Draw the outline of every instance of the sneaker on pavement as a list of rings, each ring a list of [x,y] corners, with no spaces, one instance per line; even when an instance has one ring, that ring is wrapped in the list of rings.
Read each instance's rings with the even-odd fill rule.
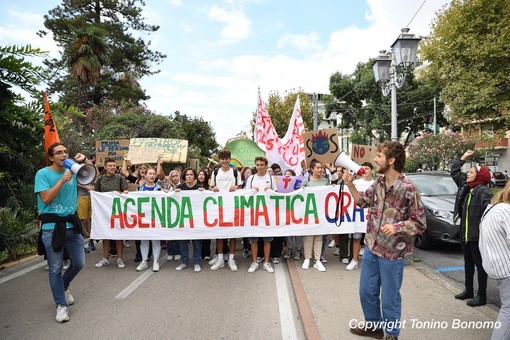
[[[363,246],[361,249],[360,247],[359,255],[362,256],[363,256],[365,249]]]
[[[208,262],[209,265],[213,265],[217,262],[218,258],[217,254],[216,256],[215,254],[212,259]]]
[[[339,247],[337,248],[336,248],[334,252],[334,256],[339,256],[340,255],[340,251]]]
[[[314,266],[314,268],[321,272],[325,272],[326,270],[326,269],[322,263],[321,261],[315,261]]]
[[[329,262],[326,260],[328,259],[325,259],[322,255],[320,258],[320,262],[325,263]]]
[[[174,258],[175,261],[180,261],[181,259],[181,255],[175,255]]]
[[[124,240],[123,243],[123,247],[129,248],[130,246],[129,241]]]
[[[121,269],[125,268],[125,265],[122,259],[123,258],[118,258],[117,261],[117,265],[119,269]]]
[[[204,260],[208,261],[212,258],[210,256],[206,256],[205,255]]]
[[[253,273],[254,272],[258,269],[259,265],[257,262],[253,262],[250,266],[248,270],[249,273]]]
[[[248,258],[249,256],[249,250],[247,249],[243,249],[243,256],[244,258]]]
[[[261,263],[263,259],[263,257],[257,257],[256,261],[258,262],[256,263]]]
[[[153,272],[159,272],[160,268],[159,261],[154,261],[153,264]]]
[[[194,267],[194,272],[200,272],[201,270],[201,266],[199,264],[195,264]]]
[[[383,329],[376,329],[368,328],[368,329],[363,325],[358,325],[358,326],[350,328],[351,333],[359,336],[370,337],[378,339],[382,339],[384,337],[384,333]]]
[[[69,319],[68,309],[67,306],[58,305],[56,311],[56,321],[60,323],[62,323],[68,321]]]
[[[310,259],[305,259],[302,265],[302,269],[306,269],[305,270],[309,269],[310,265]]]
[[[172,255],[167,255],[167,259],[168,261],[172,261],[174,258],[174,256]]]
[[[67,270],[69,268],[70,264],[70,260],[66,260],[64,261],[63,262],[63,270]]]
[[[274,273],[274,270],[269,262],[265,262],[263,265],[263,269],[270,273]]]
[[[234,259],[229,259],[228,262],[228,266],[232,272],[233,270],[234,272],[238,270],[238,268]]]
[[[292,253],[292,252],[293,251],[289,250],[282,256],[286,259],[289,259],[291,257]]]
[[[96,268],[100,268],[106,266],[110,264],[110,261],[107,259],[104,258],[97,263],[95,265]]]
[[[212,270],[219,270],[217,269],[222,268],[226,265],[225,264],[223,259],[216,258],[216,262],[209,268]]]
[[[343,264],[349,264],[349,259],[347,258],[342,258],[341,261]]]
[[[329,248],[334,248],[336,244],[335,241],[336,240],[331,240],[331,241],[328,245]]]
[[[148,264],[147,261],[144,260],[140,262],[136,269],[136,271],[142,271],[148,268]]]
[[[65,293],[65,300],[67,305],[70,306],[68,305],[73,305],[75,300],[74,299],[70,292],[68,291],[70,290],[66,290]]]
[[[352,261],[347,265],[346,270],[352,271],[353,270],[358,268],[358,262],[354,260],[350,260]]]
[[[94,242],[95,241],[91,240],[89,242],[89,249],[93,251],[97,250],[96,249],[95,244],[94,246]]]
[[[176,271],[181,271],[186,268],[188,267],[188,265],[183,263],[181,263],[177,268],[176,266]]]
[[[274,257],[273,259],[272,257],[272,262],[273,264],[277,264],[280,263],[280,258],[278,257]]]
[[[302,256],[302,254],[301,250],[298,249],[298,251],[297,249],[294,257],[294,260],[300,260]]]

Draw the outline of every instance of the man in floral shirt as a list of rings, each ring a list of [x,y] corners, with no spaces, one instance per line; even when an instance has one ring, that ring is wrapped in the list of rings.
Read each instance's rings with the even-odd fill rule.
[[[353,184],[354,176],[345,171],[343,178],[358,206],[365,208],[370,208],[370,213],[365,240],[367,246],[363,256],[360,278],[360,299],[366,322],[351,326],[351,333],[358,335],[379,338],[383,338],[386,332],[386,339],[397,339],[400,332],[401,300],[400,289],[403,279],[404,257],[412,252],[415,235],[423,233],[426,228],[426,221],[424,208],[419,194],[414,186],[402,173],[405,162],[405,150],[402,144],[395,141],[386,141],[378,147],[375,163],[379,176],[370,188],[363,193],[359,193]]]

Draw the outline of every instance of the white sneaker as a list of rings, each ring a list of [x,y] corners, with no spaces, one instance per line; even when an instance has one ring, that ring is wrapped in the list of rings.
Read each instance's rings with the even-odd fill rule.
[[[188,267],[188,265],[183,263],[181,263],[177,268],[176,266],[176,271],[181,271],[186,268]]]
[[[358,262],[354,260],[350,260],[352,261],[347,265],[346,270],[352,271],[353,270],[358,268]]]
[[[339,256],[340,254],[340,250],[341,249],[337,248],[336,249],[334,252],[334,256]]]
[[[228,266],[232,272],[233,270],[234,272],[238,270],[238,268],[234,259],[229,259],[228,262]]]
[[[217,269],[222,268],[226,265],[225,264],[223,259],[216,258],[216,262],[209,268],[212,270],[219,270]]]
[[[218,256],[216,255],[214,255],[212,259],[207,263],[210,265],[214,265],[218,259]]]
[[[348,264],[349,262],[348,258],[344,258],[340,261],[344,264]]]
[[[249,273],[253,273],[254,272],[258,269],[259,265],[257,262],[253,262],[250,266],[248,270]]]
[[[269,262],[265,262],[263,265],[263,269],[270,273],[274,273],[274,270]]]
[[[140,262],[136,269],[136,271],[142,271],[148,268],[148,264],[147,261],[144,260]]]
[[[305,270],[309,269],[310,265],[310,259],[305,259],[302,265],[302,269],[306,269]]]
[[[328,246],[330,248],[334,248],[336,244],[335,241],[336,240],[331,240],[331,241]]]
[[[70,260],[65,260],[67,261],[63,261],[63,270],[67,270],[69,268],[70,264]]]
[[[154,261],[153,264],[153,272],[159,272],[160,268],[159,261]]]
[[[128,248],[130,247],[129,241],[124,240],[123,243],[123,247]]]
[[[194,272],[200,272],[201,270],[201,266],[199,264],[195,264],[194,267]]]
[[[172,261],[174,257],[173,255],[167,255],[167,259],[168,261]]]
[[[291,257],[292,253],[292,252],[293,251],[289,250],[282,256],[286,259],[289,259]]]
[[[360,247],[359,255],[362,256],[363,256],[365,249],[363,246],[361,249]]]
[[[56,321],[60,323],[61,323],[65,322],[69,320],[69,316],[67,307],[65,306],[59,305],[57,306],[56,315]]]
[[[66,290],[65,293],[65,300],[67,305],[69,306],[74,304],[74,299],[70,292],[68,291],[70,290]]]
[[[257,257],[256,261],[258,262],[256,263],[261,263],[263,259],[263,257]]]
[[[302,256],[302,251],[298,249],[299,250],[296,250],[294,258],[294,260],[300,260]]]
[[[96,269],[97,268],[100,268],[106,266],[110,264],[110,261],[108,259],[104,258],[102,260],[95,264]]]
[[[123,258],[118,258],[117,261],[117,265],[119,269],[121,269],[125,268],[125,265],[122,259]]]
[[[322,255],[320,258],[320,262],[325,263],[329,262],[326,260],[328,259],[325,259]]]
[[[319,261],[315,261],[314,266],[314,268],[321,272],[325,272],[326,270],[326,269],[323,264]]]
[[[180,261],[181,259],[181,255],[175,255],[174,257],[174,261]]]

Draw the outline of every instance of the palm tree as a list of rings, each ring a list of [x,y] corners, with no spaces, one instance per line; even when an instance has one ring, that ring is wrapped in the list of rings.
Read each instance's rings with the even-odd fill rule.
[[[106,32],[102,29],[96,26],[90,26],[82,30],[72,29],[75,36],[69,43],[66,48],[67,60],[67,64],[70,70],[70,74],[74,77],[77,82],[79,93],[78,106],[83,109],[87,104],[87,92],[90,86],[94,85],[99,78],[103,67],[109,65],[110,61],[109,57],[110,49],[105,39]]]

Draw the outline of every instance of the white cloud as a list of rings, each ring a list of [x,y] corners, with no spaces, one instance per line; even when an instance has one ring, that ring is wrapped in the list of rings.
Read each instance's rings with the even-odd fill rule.
[[[210,20],[222,22],[226,26],[222,29],[219,44],[231,44],[247,38],[252,34],[251,29],[251,22],[241,10],[234,10],[228,11],[222,8],[215,6],[209,7],[208,16]]]
[[[182,6],[182,0],[167,0],[167,2],[174,6],[178,7]]]
[[[296,48],[301,51],[306,51],[317,50],[321,48],[319,41],[319,36],[316,32],[312,32],[308,34],[286,34],[280,38],[277,45],[279,49],[284,48],[288,45]]]

